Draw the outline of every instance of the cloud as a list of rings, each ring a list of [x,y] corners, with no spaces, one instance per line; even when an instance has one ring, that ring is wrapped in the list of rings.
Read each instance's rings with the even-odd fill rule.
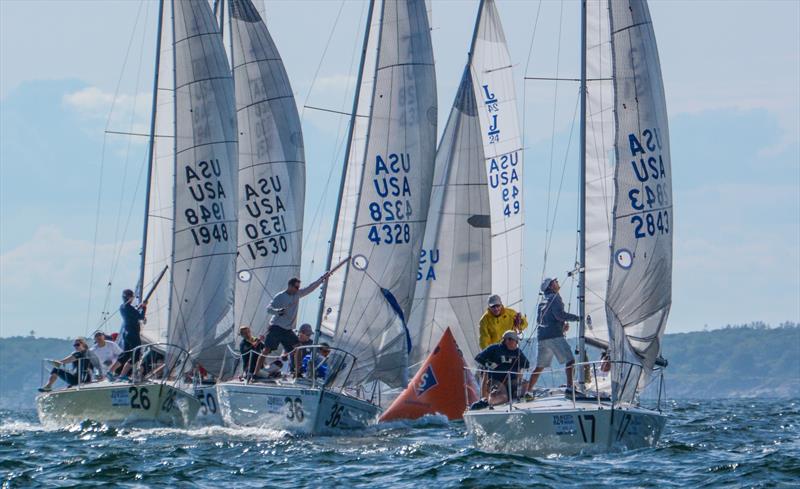
[[[64,327],[68,324],[75,325],[69,333],[82,332],[88,301],[91,296],[92,304],[91,318],[95,318],[104,301],[110,276],[113,288],[132,287],[138,259],[138,241],[129,241],[116,244],[110,243],[99,243],[96,248],[93,291],[88,290],[94,244],[90,241],[68,237],[58,226],[44,225],[37,228],[30,239],[0,255],[0,294],[2,335],[21,334],[31,329],[58,336],[65,335]],[[120,262],[117,273],[112,276],[111,268],[118,257]]]
[[[90,121],[95,122],[105,121],[107,130],[126,132],[147,133],[149,129],[149,120],[151,105],[151,95],[148,91],[132,94],[121,93],[115,96],[113,93],[105,91],[95,86],[89,86],[76,91],[65,94],[62,100],[65,106],[74,111],[80,116]],[[147,142],[143,138],[140,142]]]

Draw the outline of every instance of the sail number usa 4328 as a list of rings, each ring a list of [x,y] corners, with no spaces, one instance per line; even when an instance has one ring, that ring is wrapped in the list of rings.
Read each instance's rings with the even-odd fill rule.
[[[377,153],[375,160],[373,179],[374,200],[366,203],[370,224],[367,228],[367,238],[376,245],[385,244],[399,245],[409,243],[411,239],[411,228],[408,222],[412,214],[412,191],[409,182],[409,174],[411,170],[411,156],[407,153],[389,153],[385,158]]]

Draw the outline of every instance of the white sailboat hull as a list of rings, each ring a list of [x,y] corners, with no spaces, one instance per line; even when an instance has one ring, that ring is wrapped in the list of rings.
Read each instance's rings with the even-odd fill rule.
[[[288,384],[246,384],[242,382],[225,382],[217,385],[217,391],[223,423],[228,426],[264,427],[289,431],[293,433],[312,435],[334,435],[347,433],[362,429],[375,422],[380,411],[378,406],[363,400],[344,394],[309,386],[299,386]]]
[[[654,446],[660,437],[667,418],[658,412],[636,407],[611,409],[610,403],[599,404],[595,401],[578,401],[574,403],[567,399],[546,398],[529,402],[514,403],[510,411],[507,405],[466,412],[463,418],[476,446],[482,450],[538,456],[554,454],[569,455],[581,453],[596,453],[619,449],[634,449]]]
[[[201,426],[220,426],[223,424],[217,396],[216,385],[198,385],[192,389],[193,393],[199,404],[199,408],[194,424]]]
[[[156,383],[124,384],[119,383],[102,382],[40,394],[36,400],[38,415],[41,423],[46,426],[55,427],[62,427],[88,420],[116,426],[163,426],[183,428],[191,424],[194,420],[200,406],[199,401],[190,394],[178,388],[166,384]]]

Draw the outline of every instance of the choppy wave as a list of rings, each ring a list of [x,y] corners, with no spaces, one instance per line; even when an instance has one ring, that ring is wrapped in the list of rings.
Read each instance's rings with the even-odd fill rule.
[[[19,487],[123,484],[132,486],[265,487],[318,487],[331,485],[353,487],[499,487],[562,487],[566,486],[621,487],[778,486],[795,487],[800,479],[800,400],[731,400],[727,401],[673,402],[668,409],[669,420],[661,442],[654,448],[606,454],[539,458],[482,452],[472,446],[462,423],[449,423],[441,417],[428,417],[412,422],[399,421],[373,427],[358,437],[294,437],[283,431],[260,428],[240,429],[205,427],[188,430],[115,428],[87,421],[62,430],[46,429],[37,422],[35,412],[0,411],[0,471],[4,487]]]

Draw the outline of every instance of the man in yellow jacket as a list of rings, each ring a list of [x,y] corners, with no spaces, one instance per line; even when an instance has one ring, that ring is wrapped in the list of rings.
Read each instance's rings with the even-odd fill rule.
[[[487,310],[480,319],[479,325],[480,341],[479,341],[481,349],[486,349],[489,345],[500,342],[504,332],[508,330],[513,330],[518,333],[526,329],[528,325],[526,318],[513,309],[504,307],[501,298],[497,295],[493,295],[488,298],[488,305]]]

